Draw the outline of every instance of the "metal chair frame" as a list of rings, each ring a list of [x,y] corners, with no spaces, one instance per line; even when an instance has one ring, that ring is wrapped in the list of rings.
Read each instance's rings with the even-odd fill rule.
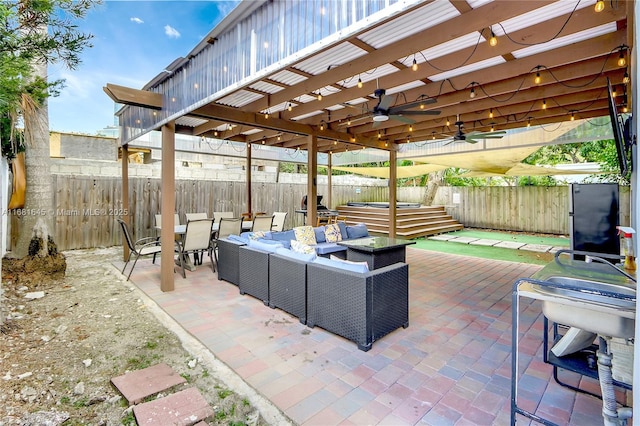
[[[129,255],[121,272],[123,275],[132,255],[135,254],[135,260],[127,276],[127,280],[129,280],[133,270],[140,256],[144,256],[153,255],[155,260],[155,255],[161,252],[161,248],[159,239],[155,237],[145,237],[134,242],[129,231],[128,225],[122,219],[117,219],[122,229],[124,237],[129,249]]]
[[[200,219],[187,222],[185,234],[182,241],[177,242],[180,264],[181,265],[183,278],[186,278],[184,259],[189,253],[197,254],[207,250],[211,261],[212,269],[215,273],[212,255],[211,236],[211,232],[213,223],[213,219]]]

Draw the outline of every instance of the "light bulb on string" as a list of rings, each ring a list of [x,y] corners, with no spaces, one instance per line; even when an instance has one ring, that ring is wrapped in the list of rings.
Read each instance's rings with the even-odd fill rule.
[[[358,79],[357,86],[358,88],[362,88],[363,87],[363,83],[360,77]]]
[[[546,110],[547,106],[546,100],[547,99],[543,100],[542,107],[543,110]]]
[[[469,95],[471,99],[475,98],[476,95],[475,90],[472,82],[472,86],[470,91],[470,95]]]
[[[620,67],[625,67],[626,65],[626,59],[624,53],[624,49],[622,48],[620,48],[620,52],[617,64]]]
[[[415,58],[415,57],[414,55],[413,64],[412,62],[412,67],[411,67],[413,71],[417,71],[418,70],[418,66],[417,62]]]
[[[494,33],[492,29],[490,27],[490,33],[489,44],[491,47],[495,47],[496,46],[498,42],[497,38]]]
[[[626,70],[623,77],[623,82],[624,84],[628,84],[630,82],[630,78],[627,70]]]
[[[598,0],[595,5],[594,10],[595,8],[595,12],[601,12],[603,11],[605,7],[605,3],[604,0]]]
[[[491,107],[489,114],[489,118],[494,118],[494,115],[493,110]]]

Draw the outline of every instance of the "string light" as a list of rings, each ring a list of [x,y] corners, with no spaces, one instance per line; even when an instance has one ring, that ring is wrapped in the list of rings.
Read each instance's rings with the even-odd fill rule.
[[[626,70],[623,77],[623,82],[624,84],[628,84],[630,82],[630,78],[627,70]]]
[[[214,137],[218,137],[218,131],[216,131],[218,130],[214,131]]]
[[[540,66],[537,66],[536,68],[537,70],[536,75],[534,79],[534,83],[536,84],[540,84],[541,80],[540,71],[539,73]]]
[[[490,130],[492,133],[495,129],[495,128],[493,124],[492,123]]]
[[[413,129],[412,125],[409,125],[409,132],[412,132],[413,130]]]
[[[292,111],[292,107],[291,103],[288,103],[287,109],[290,113]]]
[[[348,119],[347,124],[349,126],[351,126],[351,121],[352,120]]]
[[[446,121],[446,125],[447,127],[450,126],[450,121],[447,117]]]
[[[498,42],[497,38],[494,33],[492,29],[490,27],[490,32],[491,36],[489,40],[489,44],[491,47],[495,47],[496,46]]]
[[[323,131],[324,129],[324,122],[321,122],[320,125],[320,131]]]
[[[269,111],[265,112],[264,117],[265,119],[269,119],[269,112],[267,112]]]
[[[378,139],[382,138],[381,137],[381,135],[380,130],[377,135]]]
[[[605,6],[604,0],[598,0],[595,5],[595,12],[601,12],[604,10]]]
[[[338,143],[338,142],[336,139],[334,142],[334,145],[337,145]]]
[[[435,140],[436,139],[435,134],[434,130],[433,132],[432,130],[432,140]]]
[[[612,96],[615,98],[617,96],[617,92],[615,84],[613,87]]]
[[[317,95],[317,100],[320,101],[322,100],[322,95],[323,94],[319,93]]]
[[[264,138],[262,141],[262,145],[265,145],[266,144],[266,140]]]
[[[491,107],[489,114],[489,118],[494,118],[494,115],[493,110]]]
[[[527,125],[527,127],[530,127],[531,125],[531,118],[528,118]]]
[[[474,99],[476,95],[474,87],[475,83],[471,83],[472,85],[470,92],[470,98]]]
[[[412,62],[412,67],[411,67],[413,71],[417,71],[418,70],[418,66],[417,62],[415,58],[415,57],[414,55],[413,64]]]
[[[543,99],[542,108],[544,110],[546,110],[547,106],[546,101],[546,99]]]
[[[570,120],[573,121],[575,120],[574,112],[572,111],[571,113]]]
[[[625,67],[626,65],[626,59],[624,55],[624,49],[625,48],[621,47],[619,57],[617,63],[619,67]]]
[[[387,147],[388,147],[388,142],[385,142],[384,146]]]
[[[409,143],[410,141],[410,135],[407,135],[407,137],[406,142]]]
[[[357,86],[358,88],[362,88],[363,87],[363,83],[360,77],[358,79]]]

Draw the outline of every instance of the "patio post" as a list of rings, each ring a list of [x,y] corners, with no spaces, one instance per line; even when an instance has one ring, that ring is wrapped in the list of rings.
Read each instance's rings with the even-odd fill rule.
[[[327,181],[328,193],[327,200],[326,204],[329,209],[332,209],[332,153],[328,153],[327,174]]]
[[[131,224],[130,222],[129,205],[129,191],[128,168],[128,144],[126,144],[121,147],[122,164],[121,163],[122,177],[122,206],[123,212],[128,212],[123,215],[122,219],[130,228]],[[127,260],[130,254],[130,250],[124,238],[123,239],[122,243],[123,245],[123,262]]]
[[[314,135],[309,135],[307,138],[308,168],[307,197],[307,207],[306,224],[315,227],[317,211],[317,137]]]
[[[246,212],[252,215],[252,175],[251,171],[252,163],[252,144],[247,142],[246,153],[246,186],[247,196],[246,203],[247,207]]]
[[[397,152],[394,150],[389,150],[389,157],[390,169],[388,187],[389,201],[389,238],[396,238],[396,213],[397,181]]]
[[[175,212],[175,122],[171,121],[161,127],[162,140],[161,173],[161,213],[162,217],[161,222],[161,291],[165,292],[174,290],[174,254],[175,232],[174,214]]]

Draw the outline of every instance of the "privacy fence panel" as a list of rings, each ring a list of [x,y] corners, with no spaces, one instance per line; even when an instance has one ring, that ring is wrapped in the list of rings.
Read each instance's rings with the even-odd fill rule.
[[[453,217],[467,227],[560,234],[568,234],[569,188],[563,187],[443,187],[439,188],[434,204],[443,205]],[[55,239],[60,250],[120,245],[122,236],[116,218],[123,216],[121,178],[92,177],[54,175],[54,203]],[[247,211],[245,182],[190,180],[176,180],[176,211],[184,223],[185,213],[204,212],[211,216],[214,211],[231,211],[237,216]],[[252,182],[252,211],[257,212],[288,212],[285,227],[303,225],[305,217],[295,211],[300,209],[300,201],[307,191],[307,185],[294,183]],[[135,238],[158,235],[155,229],[155,215],[159,214],[162,196],[160,179],[134,178],[130,180],[129,219]],[[350,201],[388,201],[388,188],[383,186],[335,185],[332,190],[332,202],[329,206],[327,185],[318,185],[318,194],[324,196],[323,204],[330,209]],[[398,188],[398,201],[421,202],[424,197],[424,187]],[[629,226],[629,187],[620,187],[620,224]],[[11,242],[15,244],[18,228],[18,217],[11,216]]]

